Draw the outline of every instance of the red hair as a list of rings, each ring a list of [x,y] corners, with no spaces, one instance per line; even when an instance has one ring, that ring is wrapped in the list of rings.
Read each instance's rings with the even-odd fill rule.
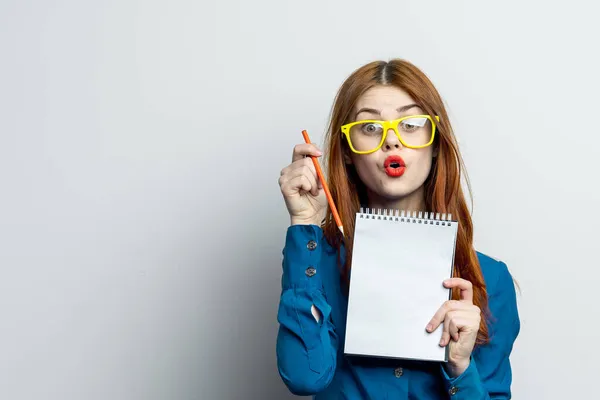
[[[472,282],[474,295],[473,301],[483,312],[477,340],[478,344],[486,343],[489,339],[487,324],[488,314],[487,305],[488,301],[486,288],[476,252],[473,246],[473,223],[466,203],[461,184],[461,175],[464,174],[471,196],[470,185],[451,125],[441,97],[428,77],[414,65],[404,60],[395,59],[388,62],[376,61],[365,65],[353,72],[342,85],[338,91],[331,112],[325,143],[328,180],[331,193],[343,224],[346,237],[344,241],[346,257],[344,265],[340,264],[342,280],[347,287],[352,255],[352,245],[355,227],[355,214],[366,201],[366,187],[359,178],[353,165],[344,163],[344,155],[350,151],[346,141],[340,130],[343,124],[350,122],[352,111],[361,95],[371,88],[378,85],[390,85],[402,89],[417,103],[426,114],[439,117],[434,145],[439,151],[433,161],[431,172],[425,182],[425,204],[428,212],[449,213],[459,221],[454,264],[454,275]],[[340,252],[342,240],[330,210],[328,210],[323,227],[325,235],[330,244]],[[459,299],[459,291],[453,290],[452,299]]]

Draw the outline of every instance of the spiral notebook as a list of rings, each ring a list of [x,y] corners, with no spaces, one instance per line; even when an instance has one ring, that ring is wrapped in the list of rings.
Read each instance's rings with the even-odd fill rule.
[[[347,355],[446,362],[448,358],[447,347],[439,347],[443,324],[434,333],[429,333],[424,329],[438,309],[451,295],[451,291],[443,286],[443,281],[452,276],[458,223],[450,215],[394,210],[376,210],[362,209],[356,215],[344,350]]]

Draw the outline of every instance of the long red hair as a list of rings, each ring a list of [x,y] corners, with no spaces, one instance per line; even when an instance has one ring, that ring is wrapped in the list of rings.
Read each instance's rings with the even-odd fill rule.
[[[486,287],[477,256],[473,246],[473,223],[465,200],[460,177],[464,175],[471,196],[470,185],[452,128],[441,97],[432,83],[424,73],[411,63],[400,59],[395,59],[388,62],[377,61],[364,65],[352,73],[338,90],[331,112],[330,121],[325,140],[327,171],[330,190],[344,227],[346,238],[343,242],[345,249],[345,263],[340,265],[342,282],[347,286],[352,257],[352,245],[355,227],[355,214],[366,200],[366,187],[358,177],[353,165],[344,163],[344,155],[350,151],[347,143],[340,129],[343,124],[350,122],[351,115],[357,101],[367,90],[376,85],[393,85],[405,91],[422,109],[426,114],[439,116],[435,144],[439,154],[433,160],[431,172],[425,182],[425,202],[428,212],[449,213],[459,221],[455,258],[454,276],[464,278],[472,283],[474,294],[473,303],[483,311],[477,342],[479,344],[486,343],[489,339],[487,324],[488,315]],[[328,242],[341,252],[342,238],[329,209],[324,221],[323,229]],[[452,292],[452,298],[459,299],[459,291]]]

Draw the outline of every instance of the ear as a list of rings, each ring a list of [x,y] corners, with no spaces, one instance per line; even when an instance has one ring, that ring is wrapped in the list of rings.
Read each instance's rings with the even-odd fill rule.
[[[349,154],[348,155],[348,151],[344,151],[343,158],[345,163],[350,165],[354,163],[353,162]]]

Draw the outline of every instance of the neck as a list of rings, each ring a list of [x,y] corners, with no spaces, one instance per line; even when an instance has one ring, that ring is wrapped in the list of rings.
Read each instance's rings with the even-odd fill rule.
[[[420,188],[409,194],[403,197],[392,199],[383,197],[371,192],[368,193],[368,198],[369,208],[374,209],[394,209],[410,211],[425,211],[424,190],[424,186],[421,186]]]

